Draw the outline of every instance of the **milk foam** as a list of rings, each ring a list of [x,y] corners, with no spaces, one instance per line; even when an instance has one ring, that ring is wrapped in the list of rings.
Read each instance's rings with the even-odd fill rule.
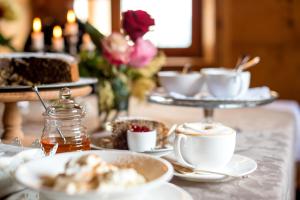
[[[176,131],[178,133],[189,135],[200,136],[211,136],[224,135],[235,134],[235,132],[232,128],[222,125],[224,124],[218,123],[184,123],[177,128]]]

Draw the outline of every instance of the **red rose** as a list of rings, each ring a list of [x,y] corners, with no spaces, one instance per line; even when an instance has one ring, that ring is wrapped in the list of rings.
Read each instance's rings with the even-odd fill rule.
[[[122,26],[125,31],[129,36],[131,39],[131,40],[135,42],[138,38],[143,36],[143,35],[149,31],[149,27],[155,24],[154,20],[147,12],[140,10],[135,11],[131,10],[129,10],[127,11],[122,13],[123,18],[122,25]]]
[[[3,18],[5,13],[4,9],[1,5],[0,7],[0,18]]]

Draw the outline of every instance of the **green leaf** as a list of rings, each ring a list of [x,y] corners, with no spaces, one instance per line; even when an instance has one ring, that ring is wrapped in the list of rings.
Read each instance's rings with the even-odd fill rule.
[[[111,65],[97,52],[88,52],[82,51],[80,54],[80,60],[79,65],[80,75],[82,76],[89,77],[106,78],[110,78],[114,76],[112,70],[113,69]]]
[[[139,71],[133,68],[127,68],[126,72],[124,73],[130,78],[128,79],[135,80],[139,78],[143,76],[139,73]]]
[[[100,54],[102,51],[102,46],[101,41],[105,36],[100,32],[92,25],[89,23],[87,22],[84,24],[85,30],[90,36],[92,41],[96,47]]]
[[[11,44],[11,42],[12,38],[8,38],[4,37],[0,32],[0,45],[5,46],[9,48],[14,51],[16,51],[16,50]]]

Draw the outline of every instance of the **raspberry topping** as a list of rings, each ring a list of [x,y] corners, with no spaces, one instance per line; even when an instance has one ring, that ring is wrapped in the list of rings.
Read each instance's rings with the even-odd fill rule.
[[[130,131],[135,132],[148,132],[151,130],[146,126],[142,126],[134,124],[135,125],[131,125],[130,130]]]

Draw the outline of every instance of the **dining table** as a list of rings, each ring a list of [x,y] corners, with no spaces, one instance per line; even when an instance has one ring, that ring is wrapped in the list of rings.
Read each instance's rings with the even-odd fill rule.
[[[299,129],[299,108],[297,103],[293,101],[288,101],[278,100],[268,105],[254,108],[230,109],[216,109],[214,115],[214,120],[224,124],[233,128],[237,131],[235,154],[246,156],[256,161],[257,165],[257,169],[252,173],[245,177],[231,179],[227,181],[213,182],[198,182],[183,180],[174,176],[170,182],[182,188],[190,194],[194,200],[243,199],[264,199],[268,200],[291,199],[295,199],[295,173],[297,157],[297,149]],[[203,116],[201,109],[188,107],[167,106],[146,102],[140,102],[131,98],[129,109],[129,116],[146,117],[161,121],[170,127],[174,124],[179,124],[187,122],[198,122],[203,120]],[[43,122],[30,122],[30,114],[27,119],[23,119],[27,122],[23,126],[25,135],[39,137],[43,126]],[[97,123],[98,118],[94,111],[93,116],[89,114],[89,110],[96,110],[93,105],[88,105],[86,125],[90,127]],[[88,103],[88,100],[82,102]]]

